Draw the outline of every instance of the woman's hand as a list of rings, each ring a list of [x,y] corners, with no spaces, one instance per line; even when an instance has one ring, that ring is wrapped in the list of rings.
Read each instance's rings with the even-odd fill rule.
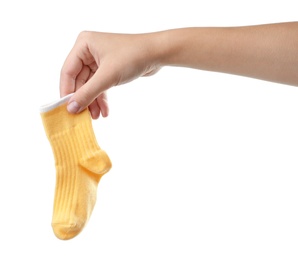
[[[120,85],[131,81],[141,76],[146,76],[151,75],[158,71],[160,67],[157,62],[151,34],[116,34],[96,32],[82,32],[79,35],[61,70],[60,85],[60,93],[61,97],[71,93],[75,92],[68,104],[68,110],[72,113],[79,113],[88,106],[93,119],[97,119],[101,113],[103,117],[108,116],[108,105],[106,93],[105,91],[111,87]]]

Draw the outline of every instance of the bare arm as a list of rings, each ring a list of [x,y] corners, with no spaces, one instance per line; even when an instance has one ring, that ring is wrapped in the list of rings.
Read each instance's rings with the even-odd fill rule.
[[[109,113],[104,91],[111,87],[123,84],[142,76],[152,75],[164,66],[178,66],[245,76],[280,83],[298,86],[298,22],[283,23],[238,27],[183,28],[144,34],[115,34],[95,32],[85,32],[80,34],[61,71],[60,90],[61,96],[71,93],[76,92],[70,100],[69,111],[78,113],[88,106],[94,119],[101,113],[105,116]]]
[[[170,65],[183,66],[212,71],[221,72],[245,76],[276,82],[298,86],[298,23],[294,22],[290,23],[283,23],[241,27],[223,28],[190,28],[168,31],[165,37],[168,44],[165,48],[168,52],[164,59],[164,65]]]

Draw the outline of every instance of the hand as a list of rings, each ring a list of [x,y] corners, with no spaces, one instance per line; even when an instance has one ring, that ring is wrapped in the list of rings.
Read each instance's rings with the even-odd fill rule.
[[[106,90],[113,86],[117,86],[131,81],[141,76],[148,76],[157,72],[160,68],[155,60],[154,50],[151,38],[151,34],[117,34],[94,32],[81,32],[78,37],[73,48],[66,59],[61,71],[60,84],[60,93],[61,97],[71,93],[76,92],[69,101],[68,106],[69,113],[79,113],[88,106],[93,119],[97,119],[101,113],[103,117],[108,116],[108,106]]]

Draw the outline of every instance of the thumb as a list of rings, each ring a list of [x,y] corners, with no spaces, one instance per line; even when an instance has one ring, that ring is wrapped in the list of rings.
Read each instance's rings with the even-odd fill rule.
[[[81,87],[78,89],[70,99],[68,103],[67,108],[68,112],[73,113],[79,113],[89,106],[100,94],[112,86],[113,86],[114,82],[113,83],[112,77],[102,76],[103,75],[110,75],[107,73],[103,73],[103,71],[99,69],[98,69],[94,75]]]

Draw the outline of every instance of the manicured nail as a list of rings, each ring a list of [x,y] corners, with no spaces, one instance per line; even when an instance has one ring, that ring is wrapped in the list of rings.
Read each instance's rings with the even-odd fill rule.
[[[72,113],[76,113],[80,112],[81,108],[79,104],[75,101],[72,101],[72,102],[68,104],[67,108],[68,112]]]

